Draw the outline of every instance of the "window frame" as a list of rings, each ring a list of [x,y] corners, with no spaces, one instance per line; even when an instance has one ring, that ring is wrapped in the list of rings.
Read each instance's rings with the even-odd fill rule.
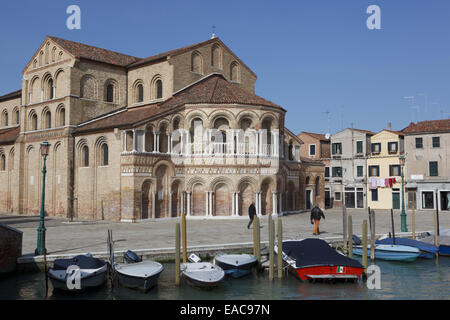
[[[369,165],[368,168],[369,168],[369,172],[368,173],[369,177],[379,177],[380,175],[380,166],[378,165]],[[376,169],[376,175],[373,175],[372,173],[372,169]]]
[[[435,177],[439,176],[439,170],[438,161],[429,161],[429,176],[431,177]],[[436,174],[431,174],[435,172],[432,172],[432,164],[436,164],[435,165]]]
[[[432,137],[432,147],[435,148],[440,148],[440,136],[434,136],[436,137]],[[435,139],[437,139],[437,145],[435,145]]]
[[[316,153],[317,146],[316,148],[316,144],[309,144],[309,156],[312,157],[316,157],[317,151]],[[314,147],[314,153],[311,153],[311,147]]]
[[[371,153],[374,154],[379,154],[381,153],[381,149],[382,149],[381,143],[377,142],[378,143],[371,143]],[[377,151],[375,150],[375,146],[378,146],[379,148],[379,150]]]
[[[334,167],[332,167],[332,177],[335,178],[342,178],[343,174],[343,168],[338,166]],[[337,175],[337,172],[340,172],[340,175]],[[336,170],[339,169],[341,170]]]
[[[393,154],[398,153],[398,142],[388,142],[388,153]],[[393,150],[392,147],[393,145],[397,146],[395,148],[397,149]]]
[[[357,166],[357,177],[364,177],[364,166]],[[361,172],[359,171],[361,168]]]
[[[336,143],[332,143],[332,155],[342,155],[342,142],[334,142]],[[338,150],[336,149],[339,149],[339,153],[337,152]],[[339,148],[336,147],[339,146]]]
[[[416,137],[415,140],[415,149],[423,149],[423,138],[421,137]],[[420,141],[420,144],[417,143]]]
[[[389,176],[392,177],[401,176],[401,165],[397,164],[392,164],[390,165],[389,166]],[[394,174],[394,168],[398,168],[398,175]]]
[[[362,140],[358,140],[357,142],[356,140],[356,154],[362,154],[364,153],[363,142]]]

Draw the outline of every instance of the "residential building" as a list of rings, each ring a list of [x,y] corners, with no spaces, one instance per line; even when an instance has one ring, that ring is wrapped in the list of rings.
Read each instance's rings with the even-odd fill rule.
[[[450,211],[450,119],[439,120],[425,121],[416,123],[412,123],[402,131],[405,135],[406,167],[406,178],[407,204],[408,208],[412,208],[428,210],[434,210],[436,209]]]
[[[367,158],[370,153],[370,137],[375,134],[370,131],[351,128],[347,128],[331,136],[331,159],[330,163],[331,169],[330,187],[331,193],[331,202],[334,207],[341,207],[344,205],[348,208],[365,208],[367,201],[366,164]]]
[[[331,200],[330,181],[330,150],[330,136],[322,134],[307,132],[304,131],[297,135],[303,142],[300,152],[301,159],[303,164],[307,163],[320,165],[320,162],[324,167],[324,175],[318,179],[324,183],[324,191],[320,192],[315,196],[313,197],[316,193],[315,180],[309,179],[308,188],[305,189],[306,209],[309,209],[315,202],[315,198],[318,197],[323,198],[323,207],[328,208],[332,206]],[[308,179],[308,177],[304,178]]]
[[[367,188],[368,192],[367,199],[367,206],[373,209],[401,209],[401,168],[399,156],[404,154],[404,133],[397,131],[384,130],[372,136],[370,142],[370,156],[367,160],[366,173],[367,171]]]

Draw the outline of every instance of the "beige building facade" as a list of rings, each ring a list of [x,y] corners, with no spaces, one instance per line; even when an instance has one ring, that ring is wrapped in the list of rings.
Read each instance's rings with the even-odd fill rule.
[[[314,172],[314,178],[323,174],[323,167],[302,163],[300,156],[302,141],[284,127],[286,110],[254,93],[256,75],[218,38],[145,58],[139,58],[87,45],[48,36],[23,70],[22,89],[0,97],[0,179],[5,182],[0,185],[0,211],[15,214],[35,215],[39,213],[42,185],[40,143],[47,140],[51,145],[47,162],[45,210],[47,215],[90,220],[134,221],[141,219],[176,217],[185,212],[190,218],[238,217],[247,215],[249,205],[254,201],[259,215],[280,214],[305,209],[304,188],[305,171]]]

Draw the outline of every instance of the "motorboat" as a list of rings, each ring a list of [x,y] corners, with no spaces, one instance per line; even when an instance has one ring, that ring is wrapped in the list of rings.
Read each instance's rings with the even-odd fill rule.
[[[124,255],[125,263],[118,263],[114,264],[114,270],[119,279],[119,283],[125,287],[136,289],[146,292],[156,285],[159,277],[164,268],[160,263],[150,260],[143,261],[132,251],[128,250]]]
[[[189,258],[190,262],[182,263],[180,267],[181,275],[185,282],[192,286],[202,288],[208,289],[216,287],[223,280],[225,276],[225,272],[220,266],[213,264],[209,262],[201,262],[200,258],[193,253]]]
[[[392,261],[398,261],[411,262],[415,260],[420,256],[421,252],[418,248],[409,246],[402,245],[386,244],[375,244],[375,259],[387,260]],[[363,255],[363,247],[359,245],[353,247],[353,254],[361,256]],[[369,244],[367,247],[367,255],[370,256],[371,252],[371,247]]]
[[[226,275],[228,275],[234,278],[239,278],[247,275],[251,273],[253,268],[257,264],[257,260],[256,256],[248,254],[220,254],[214,257],[214,263],[223,269]]]
[[[48,275],[54,288],[57,289],[69,291],[79,291],[90,288],[98,287],[106,283],[108,267],[107,262],[93,257],[89,254],[85,255],[78,255],[72,258],[66,259],[56,259],[53,264],[53,267],[48,270]]]
[[[438,250],[439,248],[438,254],[444,256],[450,256],[450,236],[448,235],[438,235]],[[435,244],[435,236],[432,234],[421,239],[419,240],[429,244]]]
[[[364,271],[364,268],[359,261],[348,257],[336,251],[323,239],[315,239],[293,240],[287,240],[282,242],[282,259],[287,265],[289,270],[301,280],[329,280],[333,281],[340,280],[345,280],[356,281]],[[278,247],[275,245],[275,251],[278,255]]]
[[[431,259],[435,257],[435,254],[440,250],[432,244],[427,243],[422,241],[406,238],[392,238],[387,238],[381,239],[375,241],[375,245],[381,244],[386,245],[400,245],[418,248],[420,252],[419,258]]]

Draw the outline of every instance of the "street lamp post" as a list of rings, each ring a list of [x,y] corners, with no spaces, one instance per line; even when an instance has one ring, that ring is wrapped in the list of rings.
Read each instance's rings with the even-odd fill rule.
[[[35,255],[42,255],[46,253],[45,244],[45,231],[46,231],[44,219],[45,219],[45,208],[44,210],[45,202],[45,188],[46,166],[46,159],[49,153],[50,144],[46,141],[41,143],[41,154],[43,158],[42,181],[42,192],[41,201],[40,218],[40,222],[39,226],[37,230],[37,247],[35,251]]]
[[[405,201],[404,182],[404,168],[406,160],[406,156],[404,154],[399,156],[400,163],[401,167],[401,175],[402,183],[401,181],[402,187],[402,202],[401,221],[401,230],[402,232],[406,232],[408,231],[406,223]]]

